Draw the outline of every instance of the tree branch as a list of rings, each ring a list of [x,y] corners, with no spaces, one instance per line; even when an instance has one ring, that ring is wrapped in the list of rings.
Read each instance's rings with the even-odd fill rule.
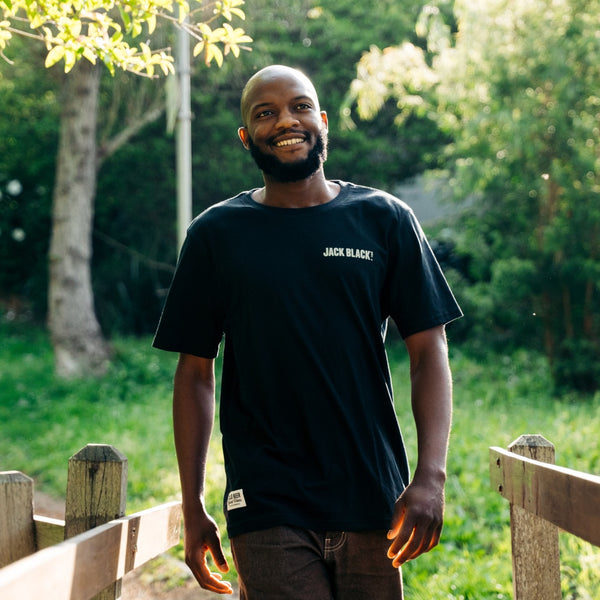
[[[142,129],[147,125],[155,121],[161,116],[164,111],[164,107],[157,107],[147,111],[138,119],[128,125],[121,130],[116,135],[102,143],[98,149],[96,165],[96,171],[98,172],[104,161],[115,153]]]
[[[170,273],[174,273],[175,267],[171,264],[155,260],[148,257],[136,250],[131,248],[119,241],[94,228],[93,233],[95,237],[112,247],[126,253],[148,267],[154,269]]]

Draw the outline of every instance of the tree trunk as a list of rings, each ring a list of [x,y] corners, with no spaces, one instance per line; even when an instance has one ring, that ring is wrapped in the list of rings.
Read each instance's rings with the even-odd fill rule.
[[[101,65],[93,65],[82,59],[64,79],[63,90],[60,137],[53,199],[52,224],[49,259],[49,306],[48,323],[54,349],[56,374],[63,377],[72,377],[103,374],[111,351],[104,339],[95,314],[91,278],[92,233],[93,211],[96,187],[96,129]]]

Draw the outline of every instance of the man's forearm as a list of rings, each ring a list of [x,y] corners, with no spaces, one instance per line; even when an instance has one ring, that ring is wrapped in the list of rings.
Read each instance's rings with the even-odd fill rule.
[[[418,346],[412,349],[411,362],[412,407],[417,431],[418,449],[418,460],[414,476],[445,480],[447,454],[452,414],[452,386],[451,373],[448,361],[446,340],[444,330],[440,328],[432,331],[424,349]]]
[[[423,365],[413,376],[412,406],[417,431],[418,449],[418,459],[415,475],[445,478],[446,470],[446,463],[452,414],[452,387],[450,370],[445,356],[430,357],[431,362],[437,364]]]
[[[193,357],[181,355],[175,375],[173,398],[173,417],[175,445],[180,475],[184,508],[197,504],[203,496],[207,456],[214,419],[214,377],[211,364],[202,362]]]

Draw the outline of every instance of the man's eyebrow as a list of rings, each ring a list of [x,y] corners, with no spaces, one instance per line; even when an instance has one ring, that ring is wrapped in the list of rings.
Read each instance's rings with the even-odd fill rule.
[[[276,102],[272,101],[266,101],[259,103],[255,104],[250,107],[250,112],[254,112],[259,109],[271,106]],[[292,102],[297,102],[301,100],[308,100],[311,104],[315,105],[315,101],[312,97],[303,94],[296,97],[292,98]]]
[[[298,96],[293,99],[295,101],[303,100],[307,100],[311,102],[313,105],[315,102],[315,100],[310,96],[302,94]]]
[[[259,103],[251,106],[250,108],[250,112],[254,112],[259,109],[270,106],[274,103],[271,102],[262,102],[264,103]]]

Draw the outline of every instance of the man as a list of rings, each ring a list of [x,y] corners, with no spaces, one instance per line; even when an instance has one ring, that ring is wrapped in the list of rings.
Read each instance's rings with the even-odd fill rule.
[[[186,560],[202,588],[229,594],[232,587],[206,565],[208,551],[222,573],[228,570],[216,525],[203,504],[206,456],[214,418],[214,361],[223,335],[225,339],[220,415],[227,480],[224,508],[243,600],[324,600],[397,599],[402,597],[401,564],[433,548],[439,541],[443,519],[446,458],[451,416],[451,380],[444,326],[462,314],[411,211],[398,199],[379,191],[325,178],[323,167],[327,150],[327,114],[320,110],[317,94],[310,80],[302,72],[283,66],[270,66],[251,77],[242,94],[240,139],[263,173],[264,186],[211,207],[191,224],[153,345],[180,354],[174,382],[174,433],[183,494]],[[413,409],[418,435],[418,461],[411,484],[404,447],[395,415],[384,342],[387,317],[394,318],[409,351]]]

